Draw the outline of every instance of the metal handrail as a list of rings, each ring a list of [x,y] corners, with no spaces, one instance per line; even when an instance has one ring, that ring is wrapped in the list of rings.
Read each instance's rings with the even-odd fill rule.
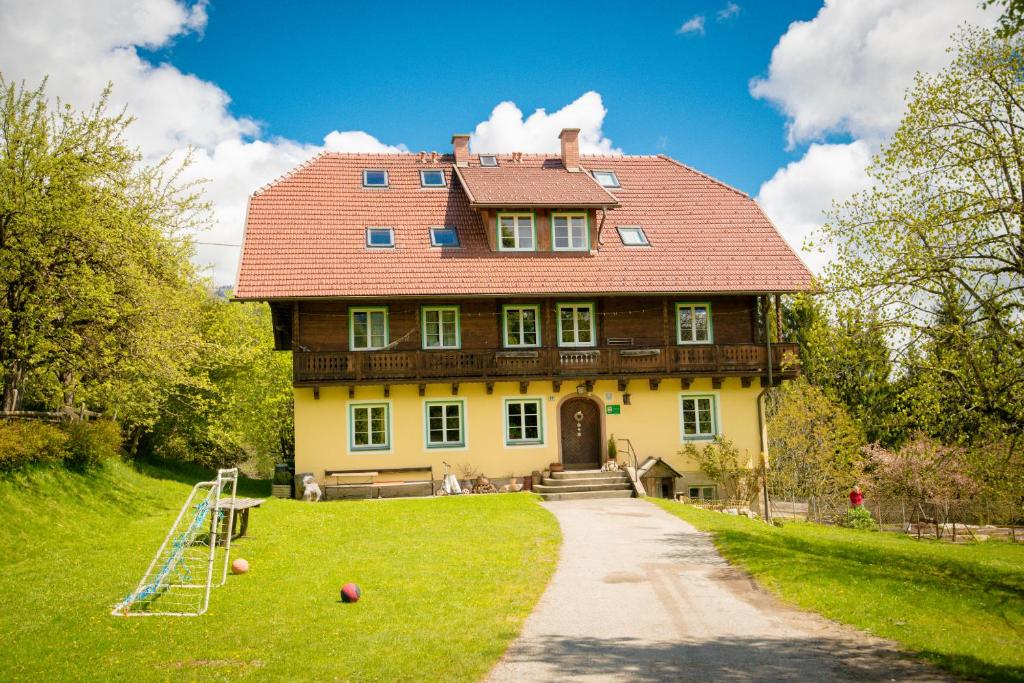
[[[632,478],[634,485],[639,482],[639,465],[637,456],[635,450],[632,445],[630,440],[627,438],[618,438],[616,441],[617,448],[620,442],[625,443],[627,455],[632,459],[633,467],[633,473]],[[627,469],[629,464],[627,460]]]

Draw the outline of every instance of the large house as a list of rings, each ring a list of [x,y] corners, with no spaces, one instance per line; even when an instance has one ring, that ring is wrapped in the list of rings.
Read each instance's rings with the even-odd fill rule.
[[[453,135],[453,153],[385,154],[323,153],[250,197],[236,299],[270,302],[276,348],[294,353],[295,468],[329,484],[336,471],[384,474],[431,466],[437,479],[445,462],[500,478],[526,475],[559,462],[567,469],[598,469],[607,458],[609,438],[617,439],[621,458],[660,458],[682,491],[699,496],[714,496],[713,484],[679,453],[685,444],[724,435],[756,461],[762,451],[759,395],[769,383],[793,376],[795,347],[776,338],[779,295],[809,288],[811,274],[749,196],[666,156],[581,156],[577,129],[564,129],[560,154],[470,154],[468,135]]]

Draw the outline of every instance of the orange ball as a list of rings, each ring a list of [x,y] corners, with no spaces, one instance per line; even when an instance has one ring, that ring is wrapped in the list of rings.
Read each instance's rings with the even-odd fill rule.
[[[249,564],[246,559],[240,558],[236,558],[231,564],[231,569],[234,574],[243,574],[249,572]]]

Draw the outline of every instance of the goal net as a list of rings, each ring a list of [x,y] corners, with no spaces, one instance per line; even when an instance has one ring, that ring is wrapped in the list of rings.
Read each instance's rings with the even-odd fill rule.
[[[223,585],[226,581],[234,522],[234,505],[237,487],[238,468],[219,470],[215,480],[197,483],[194,487],[135,590],[113,608],[112,614],[116,616],[198,616],[207,611],[211,589]]]

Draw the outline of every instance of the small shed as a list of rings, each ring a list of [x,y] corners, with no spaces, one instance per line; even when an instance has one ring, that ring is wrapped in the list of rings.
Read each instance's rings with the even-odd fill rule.
[[[677,479],[682,475],[659,457],[657,458],[649,458],[638,468],[638,476],[641,481],[648,496],[669,499],[674,499]]]

